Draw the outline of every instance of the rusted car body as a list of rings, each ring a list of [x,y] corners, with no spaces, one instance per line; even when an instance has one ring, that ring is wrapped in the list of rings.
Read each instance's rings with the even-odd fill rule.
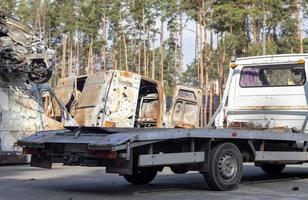
[[[59,97],[76,121],[80,126],[95,127],[126,127],[151,128],[174,127],[200,127],[199,114],[200,116],[202,94],[200,89],[186,86],[176,86],[173,99],[175,107],[168,113],[166,112],[164,88],[160,82],[142,76],[131,72],[116,70],[109,70],[103,72],[81,77],[78,79],[71,77],[60,80],[55,91]],[[57,110],[57,115],[61,114]]]
[[[64,122],[67,121],[66,125],[76,125],[72,119],[68,114],[60,101],[55,96],[53,91],[46,82],[50,79],[52,73],[51,69],[53,50],[49,49],[43,39],[39,36],[31,29],[23,24],[13,19],[7,17],[0,13],[0,164],[24,163],[28,159],[21,154],[21,149],[15,146],[16,141],[37,131],[60,129],[64,127]],[[53,115],[53,108],[56,103],[61,114],[58,118]],[[47,100],[51,100],[55,103],[53,105]],[[45,109],[51,113],[46,113]]]
[[[36,83],[43,83],[47,82],[50,78],[52,74],[51,70],[53,62],[54,50],[48,48],[47,44],[41,36],[35,33],[32,29],[16,20],[13,19],[6,16],[0,12],[0,73],[7,73],[19,75],[24,74],[28,76],[28,79]]]
[[[160,82],[148,79],[134,73],[130,72],[115,70],[111,70],[89,75],[86,81],[76,108],[75,120],[80,125],[84,126],[107,127],[163,127],[164,95],[163,88]]]
[[[172,128],[196,128],[201,127],[201,121],[202,99],[202,91],[200,88],[196,88],[187,86],[178,85],[175,89],[172,102],[173,102],[169,116],[170,118],[170,123],[169,127]]]
[[[84,75],[76,77],[74,76],[64,78],[59,80],[55,88],[55,93],[56,91],[57,96],[63,104],[72,117],[74,117],[75,116],[76,108],[78,102],[80,98],[80,96],[82,92],[86,81],[88,77],[87,75]],[[57,107],[56,114],[57,118],[61,116],[61,112],[59,108],[60,107]]]
[[[66,126],[76,125],[65,110],[64,106],[62,106],[60,101],[55,97],[53,92],[47,84],[46,85],[38,84],[28,81],[27,77],[17,76],[6,74],[0,74],[0,97],[1,101],[0,106],[0,164],[22,163],[27,162],[27,158],[21,154],[21,149],[15,145],[16,141],[32,134],[37,131],[61,129]],[[62,116],[59,118],[54,117],[44,111],[44,105],[47,105],[46,98],[46,94],[54,100],[53,100],[61,110]]]

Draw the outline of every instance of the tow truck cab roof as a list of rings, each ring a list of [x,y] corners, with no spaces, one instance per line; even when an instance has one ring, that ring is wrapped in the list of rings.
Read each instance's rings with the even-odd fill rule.
[[[281,64],[286,63],[284,64],[297,63],[302,62],[304,60],[308,60],[308,54],[280,54],[278,55],[273,55],[257,56],[249,57],[237,58],[235,62],[235,64],[239,66],[254,65],[264,65],[277,64]]]

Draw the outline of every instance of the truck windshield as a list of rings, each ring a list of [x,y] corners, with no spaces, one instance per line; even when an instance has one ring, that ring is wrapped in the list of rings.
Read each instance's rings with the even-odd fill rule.
[[[285,86],[300,86],[304,84],[306,80],[304,65],[296,64],[291,65],[272,65],[262,66],[244,67],[241,72],[240,83],[240,87],[264,87]]]

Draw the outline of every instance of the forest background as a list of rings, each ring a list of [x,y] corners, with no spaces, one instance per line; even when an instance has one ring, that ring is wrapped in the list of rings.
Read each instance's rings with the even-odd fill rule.
[[[0,0],[0,10],[5,13],[25,23],[44,36],[49,45],[56,50],[56,62],[52,84],[55,85],[60,78],[75,75],[77,76],[94,73],[107,69],[115,69],[131,71],[162,82],[165,87],[167,95],[171,95],[175,85],[183,83],[200,87],[204,89],[205,95],[212,99],[215,94],[221,98],[231,56],[239,57],[272,54],[301,53],[308,52],[308,19],[308,0]],[[192,48],[185,51],[187,32]],[[191,61],[183,60],[188,54]]]

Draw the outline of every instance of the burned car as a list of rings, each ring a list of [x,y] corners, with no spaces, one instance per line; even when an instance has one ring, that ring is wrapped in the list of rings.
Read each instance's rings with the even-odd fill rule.
[[[0,14],[0,109],[0,164],[23,163],[27,161],[26,157],[21,154],[21,149],[14,145],[16,141],[37,131],[59,129],[64,127],[64,125],[76,125],[52,90],[47,82],[50,78],[52,74],[51,69],[53,50],[49,49],[41,37],[37,35],[28,27],[15,20]],[[49,107],[52,109],[53,105],[46,101],[49,99],[53,99],[52,101],[60,108],[61,117],[57,118],[45,112],[43,107]]]
[[[0,72],[2,73],[19,74],[17,75],[26,74],[30,80],[36,83],[42,83],[47,82],[50,78],[52,74],[51,68],[50,68],[54,51],[48,48],[46,43],[41,36],[37,35],[32,29],[19,22],[0,13]]]
[[[147,78],[135,73],[131,72],[116,70],[108,70],[103,72],[89,75],[85,78],[78,80],[76,84],[71,77],[61,81],[62,86],[56,89],[58,96],[62,96],[63,102],[71,102],[75,92],[79,93],[82,86],[82,92],[78,95],[78,99],[77,103],[69,104],[70,110],[72,115],[76,121],[80,126],[95,127],[135,127],[140,128],[183,127],[200,127],[200,122],[199,117],[194,117],[193,121],[188,114],[199,116],[201,107],[201,101],[202,93],[200,89],[184,86],[176,86],[173,99],[176,109],[172,108],[171,115],[166,112],[164,88],[160,82]],[[84,84],[81,80],[85,80]],[[75,104],[75,107],[70,106]]]

